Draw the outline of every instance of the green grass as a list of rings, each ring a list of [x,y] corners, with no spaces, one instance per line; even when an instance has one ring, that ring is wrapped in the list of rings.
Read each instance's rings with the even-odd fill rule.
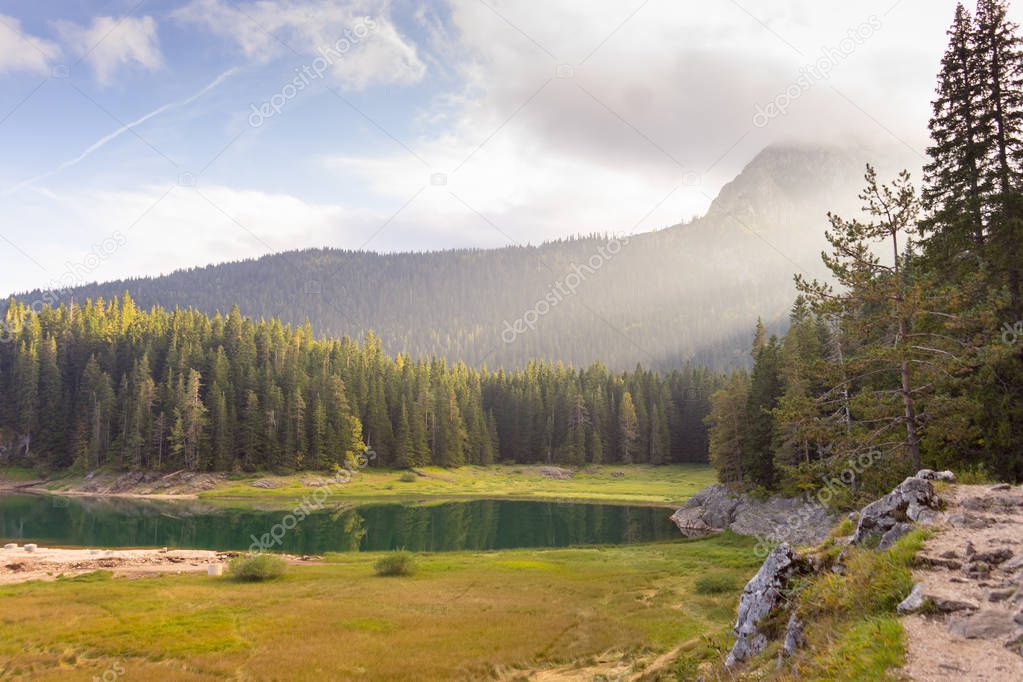
[[[895,611],[897,604],[908,595],[912,587],[911,562],[927,538],[927,531],[917,530],[905,536],[887,551],[875,551],[863,548],[850,548],[846,557],[844,574],[840,575],[826,569],[796,586],[790,597],[797,600],[808,644],[778,671],[776,663],[780,644],[775,640],[758,659],[751,662],[740,679],[788,680],[897,680],[905,655],[904,632]],[[716,676],[707,679],[734,679],[719,669]],[[779,621],[776,625],[782,629],[786,623]]]
[[[451,680],[491,678],[496,672],[525,671],[549,665],[590,660],[606,652],[663,652],[706,635],[726,639],[739,593],[696,594],[692,584],[708,567],[733,576],[739,586],[758,566],[753,540],[728,534],[705,540],[614,547],[421,554],[415,575],[398,580],[377,579],[373,566],[384,554],[330,554],[326,564],[296,566],[280,580],[253,584],[196,575],[94,582],[39,582],[0,587],[0,671],[45,680],[90,680],[120,661],[126,679],[196,680],[239,679]]]
[[[679,505],[701,489],[716,482],[715,470],[705,465],[677,465],[656,467],[640,465],[622,466],[591,466],[582,468],[569,480],[550,480],[541,475],[539,466],[494,465],[489,467],[469,466],[453,469],[425,467],[419,469],[426,477],[415,476],[415,485],[394,485],[406,479],[400,471],[387,469],[365,469],[356,473],[350,482],[331,487],[331,502],[376,500],[402,498],[422,499],[427,498],[448,499],[467,498],[550,499],[670,506]],[[199,494],[208,500],[297,502],[315,490],[304,485],[305,480],[316,478],[316,474],[304,473],[287,476],[253,475],[225,481],[214,489]],[[280,487],[267,489],[253,488],[251,482],[262,479],[275,481]],[[612,472],[622,472],[624,476],[614,477]]]
[[[732,593],[741,589],[742,585],[732,574],[715,571],[699,577],[696,581],[694,588],[696,593],[701,594],[715,594]]]
[[[0,467],[0,481],[18,482],[22,482],[38,480],[41,476],[33,468],[14,466]]]

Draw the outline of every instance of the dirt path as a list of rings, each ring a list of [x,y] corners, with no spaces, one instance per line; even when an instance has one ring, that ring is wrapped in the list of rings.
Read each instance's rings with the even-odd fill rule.
[[[940,494],[948,505],[942,519],[918,556],[914,578],[920,585],[918,593],[926,599],[925,614],[908,616],[902,620],[907,634],[907,664],[904,670],[910,679],[923,681],[972,680],[1023,681],[1023,656],[1021,652],[1023,629],[1023,489],[1004,486],[963,486],[951,486]]]

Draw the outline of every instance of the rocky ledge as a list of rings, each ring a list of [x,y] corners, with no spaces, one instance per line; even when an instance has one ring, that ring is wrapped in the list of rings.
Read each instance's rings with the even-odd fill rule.
[[[764,623],[787,614],[788,619],[782,655],[791,655],[801,645],[803,638],[802,625],[796,615],[795,604],[785,599],[784,595],[797,579],[822,570],[811,558],[801,555],[788,544],[783,543],[772,550],[758,572],[747,584],[740,599],[737,621],[733,629],[736,641],[725,663],[731,667],[764,651],[768,643],[768,635],[760,628]],[[934,489],[932,480],[955,481],[951,472],[936,472],[924,470],[905,480],[890,493],[859,511],[856,532],[844,540],[846,545],[863,544],[867,546],[888,547],[917,523],[934,523],[940,519],[941,502]],[[828,534],[832,524],[824,522],[818,530],[818,541]],[[831,570],[842,572],[842,556]]]
[[[709,487],[696,494],[670,517],[685,537],[701,537],[728,529],[742,535],[757,537],[772,542],[785,542],[795,546],[820,543],[839,519],[817,503],[795,498],[775,497],[762,501],[745,494],[736,493],[721,483]]]

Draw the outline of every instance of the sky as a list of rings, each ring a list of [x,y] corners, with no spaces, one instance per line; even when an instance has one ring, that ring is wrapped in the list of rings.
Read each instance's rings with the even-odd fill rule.
[[[441,0],[423,3],[400,0],[2,0],[0,15],[0,293],[138,276],[310,247],[397,251],[527,244],[592,232],[627,234],[666,227],[702,213],[719,190],[763,148],[776,143],[888,146],[922,159],[930,100],[955,0],[589,0]]]

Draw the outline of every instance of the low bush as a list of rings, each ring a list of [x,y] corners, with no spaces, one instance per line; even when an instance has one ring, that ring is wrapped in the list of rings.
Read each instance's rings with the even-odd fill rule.
[[[407,551],[401,550],[390,554],[377,561],[374,567],[375,571],[378,576],[408,576],[414,573],[416,568],[413,554]]]
[[[405,471],[407,472],[402,473],[399,479],[400,482],[409,483],[417,482],[418,476],[410,471]]]
[[[269,580],[281,577],[287,569],[287,564],[282,558],[269,554],[260,553],[237,556],[229,562],[229,572],[236,580],[256,582]]]

